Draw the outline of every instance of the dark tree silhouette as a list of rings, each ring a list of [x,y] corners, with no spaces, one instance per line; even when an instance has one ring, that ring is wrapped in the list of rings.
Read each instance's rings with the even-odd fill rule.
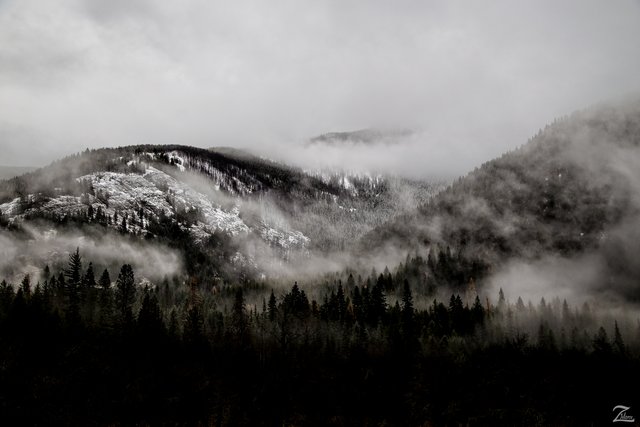
[[[79,251],[78,247],[76,251],[69,256],[69,261],[68,266],[64,273],[67,279],[66,286],[67,305],[66,314],[67,321],[74,324],[80,323],[80,309],[82,264],[82,260]]]
[[[123,325],[131,325],[133,318],[132,306],[135,301],[136,290],[135,285],[134,273],[130,264],[124,264],[121,269],[116,283],[115,298],[115,302],[116,308],[120,321]]]
[[[109,289],[111,285],[111,281],[109,273],[107,269],[105,269],[101,275],[99,280],[98,282],[99,286],[103,289]]]

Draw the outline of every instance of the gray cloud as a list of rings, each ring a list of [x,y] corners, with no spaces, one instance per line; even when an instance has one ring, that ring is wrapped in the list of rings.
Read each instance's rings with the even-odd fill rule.
[[[43,164],[57,157],[89,147],[147,143],[181,143],[202,146],[228,145],[285,150],[311,136],[330,131],[377,127],[419,129],[424,138],[413,142],[410,149],[371,153],[371,165],[387,161],[403,173],[405,160],[423,159],[424,170],[445,169],[457,174],[523,142],[547,121],[594,102],[640,91],[640,44],[640,8],[637,1],[625,1],[612,4],[590,1],[513,3],[505,0],[477,6],[455,2],[381,1],[325,2],[180,2],[65,0],[55,3],[30,0],[4,0],[0,5],[0,128],[3,164]]]
[[[164,277],[183,273],[181,256],[175,251],[163,246],[146,242],[136,242],[123,237],[89,232],[60,232],[46,227],[26,226],[25,235],[17,237],[5,232],[0,232],[0,277],[14,283],[18,283],[26,273],[30,273],[34,279],[38,279],[44,266],[48,265],[57,272],[66,267],[69,254],[78,247],[84,260],[84,269],[91,262],[96,262],[95,268],[108,268],[114,280],[122,264],[131,263],[139,280],[143,278],[159,281]],[[96,274],[102,273],[100,269]]]

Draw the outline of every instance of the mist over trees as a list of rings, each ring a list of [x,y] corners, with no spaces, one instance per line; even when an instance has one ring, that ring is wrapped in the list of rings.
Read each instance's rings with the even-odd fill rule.
[[[485,419],[508,425],[514,422],[556,424],[572,420],[602,419],[601,399],[607,400],[607,388],[615,386],[621,395],[635,385],[618,383],[616,374],[634,375],[640,372],[640,324],[633,316],[611,313],[585,304],[579,308],[559,299],[534,301],[508,300],[501,289],[498,294],[481,298],[472,282],[453,289],[442,284],[456,275],[449,251],[408,258],[396,268],[362,275],[349,270],[326,276],[316,283],[294,283],[286,288],[268,282],[208,286],[189,276],[169,278],[157,283],[141,283],[128,263],[115,272],[103,271],[96,283],[92,263],[76,248],[60,272],[45,266],[37,284],[27,274],[19,284],[0,283],[0,356],[4,362],[0,392],[6,416],[32,423],[133,423],[198,421],[211,424],[279,423],[308,424],[327,423],[412,425],[428,420],[437,424]],[[85,404],[89,396],[89,413],[53,409],[60,405]],[[487,394],[488,381],[511,385],[518,401],[497,387]],[[426,283],[423,269],[436,269],[442,282]]]
[[[634,380],[640,373],[640,326],[635,255],[638,251],[640,104],[632,103],[612,108],[600,106],[554,122],[519,149],[487,163],[434,196],[431,184],[379,177],[304,171],[231,150],[204,150],[181,146],[143,146],[87,151],[21,177],[0,182],[2,277],[0,288],[0,409],[27,424],[64,424],[347,425],[579,425],[610,422],[610,408],[636,397]]]
[[[417,247],[443,245],[459,249],[461,258],[473,260],[491,268],[494,274],[518,264],[554,278],[559,276],[552,266],[563,265],[574,283],[562,285],[575,289],[578,294],[604,293],[617,294],[624,300],[637,300],[639,272],[633,259],[638,250],[637,239],[640,180],[638,173],[640,162],[640,101],[634,99],[614,105],[598,105],[556,120],[542,129],[526,144],[478,167],[429,200],[416,211],[399,217],[369,232],[360,243],[362,248],[383,247],[394,241],[396,245]],[[590,275],[578,279],[580,270],[592,271]],[[551,281],[544,284],[549,290],[558,285]]]

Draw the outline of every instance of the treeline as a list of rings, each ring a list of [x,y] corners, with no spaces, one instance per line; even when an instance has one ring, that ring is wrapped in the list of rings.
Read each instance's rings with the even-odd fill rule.
[[[42,200],[60,195],[73,195],[78,196],[87,191],[86,184],[75,179],[79,177],[98,171],[107,172],[136,173],[144,173],[144,169],[139,164],[127,162],[132,150],[126,148],[107,148],[103,149],[89,150],[54,161],[50,165],[8,180],[0,180],[0,203],[8,202],[19,196],[25,208],[32,206],[32,196]]]
[[[249,281],[242,286],[176,278],[156,284],[138,282],[132,267],[125,263],[118,272],[94,271],[93,263],[85,264],[76,249],[63,271],[53,272],[46,266],[37,284],[27,275],[17,287],[3,281],[0,285],[0,406],[5,420],[15,419],[27,424],[67,424],[90,425],[202,423],[206,425],[399,425],[448,424],[537,425],[585,423],[608,418],[611,388],[622,399],[632,399],[634,383],[617,380],[624,374],[636,379],[639,373],[637,328],[635,336],[626,319],[607,319],[586,305],[576,310],[565,302],[509,303],[501,291],[495,300],[482,299],[469,288],[442,301],[436,298],[425,304],[411,283],[411,259],[396,271],[359,277],[352,274],[313,288],[295,283],[283,292]]]

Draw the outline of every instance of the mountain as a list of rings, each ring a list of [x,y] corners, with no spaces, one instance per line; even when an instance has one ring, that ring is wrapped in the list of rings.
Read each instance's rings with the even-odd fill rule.
[[[87,151],[58,161],[44,168],[0,183],[0,213],[2,223],[14,230],[41,230],[30,235],[36,239],[52,230],[93,227],[91,233],[105,232],[139,237],[142,241],[162,243],[181,250],[190,273],[235,276],[239,274],[256,277],[270,265],[277,270],[282,262],[293,263],[320,254],[344,250],[373,228],[404,212],[412,211],[439,190],[439,185],[399,178],[322,171],[310,172],[257,157],[247,152],[229,148],[203,149],[179,145],[163,146],[146,145]]]
[[[425,281],[461,287],[477,282],[480,286],[512,281],[513,275],[537,270],[539,277],[558,277],[548,271],[562,269],[565,283],[547,285],[559,287],[581,286],[640,298],[636,284],[640,271],[633,259],[640,250],[640,147],[640,102],[630,101],[621,104],[596,106],[555,121],[521,147],[484,164],[444,189],[440,184],[388,176],[377,176],[339,171],[306,171],[231,148],[204,149],[177,145],[159,146],[148,145],[86,151],[25,175],[0,182],[0,222],[14,233],[37,229],[36,237],[53,230],[92,227],[107,233],[137,237],[141,241],[159,243],[180,251],[191,274],[231,277],[257,277],[289,270],[292,266],[313,265],[317,256],[347,257],[397,261],[412,251],[432,251],[431,268],[425,263],[412,285],[433,289]],[[346,263],[333,263],[334,268],[342,268]]]
[[[361,129],[361,130],[342,132],[333,132],[327,133],[314,137],[310,140],[310,144],[325,144],[330,145],[353,144],[373,145],[382,144],[399,144],[404,139],[412,135],[413,131],[404,129],[400,130]]]
[[[640,269],[634,259],[639,250],[640,206],[640,101],[630,101],[615,105],[599,105],[556,121],[542,130],[524,146],[486,163],[460,179],[412,213],[401,216],[374,230],[362,239],[361,247],[381,247],[395,242],[398,247],[448,247],[466,265],[475,267],[458,278],[460,287],[478,276],[489,277],[494,272],[515,261],[532,266],[534,270],[544,270],[553,260],[570,264],[565,270],[578,276],[587,270],[595,272],[586,280],[591,287],[620,291],[635,298],[640,297],[637,281],[640,277]]]

